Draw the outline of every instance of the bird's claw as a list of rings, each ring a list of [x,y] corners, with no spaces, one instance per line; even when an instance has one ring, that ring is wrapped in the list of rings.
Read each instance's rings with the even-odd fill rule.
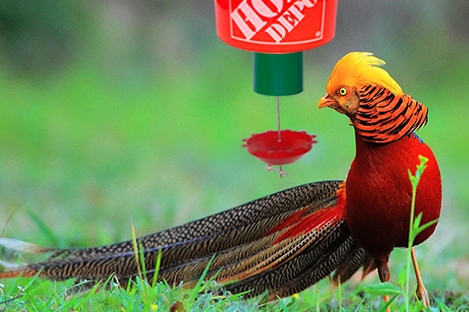
[[[418,299],[420,300],[425,307],[429,308],[430,306],[430,302],[428,293],[425,287],[419,285],[416,291]]]

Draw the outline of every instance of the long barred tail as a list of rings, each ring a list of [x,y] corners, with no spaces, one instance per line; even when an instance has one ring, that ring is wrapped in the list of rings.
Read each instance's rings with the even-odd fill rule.
[[[341,181],[326,181],[303,185],[282,191],[214,215],[139,238],[138,243],[143,249],[144,260],[148,278],[152,280],[158,256],[161,252],[161,263],[157,278],[176,285],[183,281],[189,285],[198,279],[211,260],[207,279],[217,274],[215,278],[220,283],[230,282],[224,288],[233,292],[251,291],[248,296],[255,296],[269,290],[271,299],[281,296],[287,296],[307,288],[337,269],[335,279],[340,275],[342,283],[359,269],[367,260],[367,256],[351,237],[341,211],[334,213],[338,209],[336,194]],[[38,274],[43,277],[56,280],[75,278],[94,280],[106,279],[112,274],[123,281],[136,276],[138,271],[133,242],[129,241],[100,247],[81,249],[51,249],[1,238],[0,243],[9,247],[21,246],[21,250],[39,253],[54,251],[53,255],[45,261],[25,266],[12,271],[0,273],[0,279],[20,276],[28,277]],[[287,234],[298,224],[302,224],[309,218],[318,224],[293,236]],[[294,220],[286,225],[285,220]]]

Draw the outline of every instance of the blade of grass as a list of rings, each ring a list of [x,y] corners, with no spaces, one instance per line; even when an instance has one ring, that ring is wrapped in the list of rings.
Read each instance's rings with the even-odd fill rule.
[[[207,265],[199,279],[194,287],[191,292],[190,295],[191,298],[195,298],[198,293],[202,290],[202,288],[201,286],[207,274],[213,260],[214,260],[215,256],[215,254],[214,254]]]
[[[376,312],[383,312],[387,311],[388,307],[390,307],[390,306],[397,297],[398,295],[393,296],[395,297],[390,298],[390,300],[382,307]]]
[[[145,260],[143,245],[142,245],[141,241],[138,241],[139,251],[140,261],[142,270],[142,274],[145,281],[147,281],[147,276]]]
[[[42,220],[39,216],[32,212],[32,211],[28,210],[27,212],[29,216],[34,222],[38,227],[52,243],[55,247],[59,247],[62,248],[64,247],[61,239],[56,235],[54,233]]]
[[[340,276],[339,274],[338,279],[338,285],[337,283],[338,289],[338,298],[339,306],[339,310],[342,310],[342,288]]]
[[[133,221],[133,218],[131,221],[131,230],[132,240],[134,251],[137,269],[138,271],[138,275],[142,280],[142,274],[141,265],[139,259],[139,255],[137,239],[136,233]]]
[[[132,240],[134,249],[136,265],[137,265],[138,275],[137,284],[142,292],[143,298],[143,303],[145,308],[148,309],[151,307],[151,301],[149,295],[149,290],[147,284],[145,263],[143,251],[143,247],[140,241],[137,241],[137,238],[134,224],[132,218],[131,223]]]
[[[411,210],[410,219],[407,256],[406,275],[404,294],[405,300],[405,304],[406,312],[410,312],[410,280],[411,254],[411,249],[416,236],[417,236],[416,230],[418,229],[419,225],[415,226],[414,219],[416,196],[417,192],[417,188],[421,177],[424,171],[427,166],[428,158],[419,155],[419,159],[420,163],[417,167],[415,175],[412,175],[411,171],[412,170],[408,169],[409,178],[411,182],[412,188]],[[418,221],[420,224],[421,216],[419,215],[415,221]]]
[[[157,278],[158,276],[161,263],[161,248],[158,252],[157,260],[156,263],[153,275],[152,286],[152,287],[156,287],[155,286],[157,282]]]

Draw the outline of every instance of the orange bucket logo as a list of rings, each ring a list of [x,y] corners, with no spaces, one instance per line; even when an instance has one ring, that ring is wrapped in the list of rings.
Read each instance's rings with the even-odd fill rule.
[[[337,4],[337,0],[215,0],[218,35],[225,42],[236,47],[257,52],[270,52],[277,53],[301,51],[319,46],[326,43],[333,38],[335,31],[335,24]]]
[[[241,1],[232,0],[230,3],[231,35],[234,39],[267,44],[288,44],[305,43],[322,39],[323,29],[324,23],[323,22],[325,7],[325,2],[320,0],[298,0],[294,1],[272,0],[247,0]]]

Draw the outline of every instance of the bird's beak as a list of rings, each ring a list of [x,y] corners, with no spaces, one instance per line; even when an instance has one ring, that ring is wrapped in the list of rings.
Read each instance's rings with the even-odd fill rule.
[[[319,100],[318,104],[318,108],[320,109],[326,107],[332,106],[337,104],[336,100],[335,100],[327,93]]]

